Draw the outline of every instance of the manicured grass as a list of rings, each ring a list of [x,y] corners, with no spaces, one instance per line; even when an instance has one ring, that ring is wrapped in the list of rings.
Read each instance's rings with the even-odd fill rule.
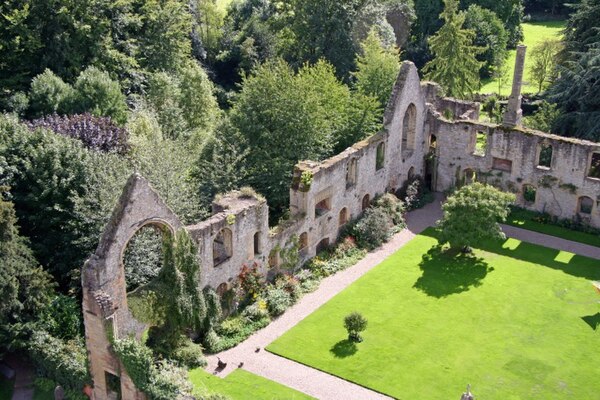
[[[0,400],[9,400],[12,398],[14,382],[13,380],[8,380],[3,377],[0,376]]]
[[[428,230],[349,287],[270,345],[267,350],[401,399],[457,399],[467,383],[472,384],[476,397],[489,400],[598,398],[600,382],[597,378],[597,358],[600,341],[600,298],[588,280],[600,280],[600,262],[583,257],[510,239],[502,243],[490,243],[470,256],[460,255],[453,257],[438,250],[434,230]],[[349,343],[342,319],[353,310],[360,312],[370,321],[361,344]]]
[[[538,214],[534,212],[522,209],[514,208],[506,222],[506,224],[533,231],[573,241],[598,247],[600,247],[600,235],[595,235],[591,233],[587,233],[573,230],[551,224],[541,223],[534,220]]]
[[[253,374],[242,369],[237,369],[224,379],[212,375],[200,368],[190,371],[189,375],[194,386],[210,393],[217,393],[225,395],[229,397],[233,400],[251,399],[256,400],[264,400],[287,399],[291,400],[312,399],[311,397],[295,390],[275,382]]]
[[[527,52],[525,64],[526,68],[524,80],[523,93],[537,93],[537,85],[532,80],[529,73],[531,62],[530,53],[534,46],[546,39],[551,38],[560,38],[561,31],[566,25],[566,21],[548,21],[544,22],[539,22],[523,23],[524,39],[523,44],[527,45]],[[516,50],[511,50],[506,62],[509,67],[508,79],[506,79],[506,83],[502,88],[501,95],[509,95],[511,90],[512,80],[514,72],[514,66],[516,58]],[[482,81],[481,93],[498,93],[498,81],[489,79]]]

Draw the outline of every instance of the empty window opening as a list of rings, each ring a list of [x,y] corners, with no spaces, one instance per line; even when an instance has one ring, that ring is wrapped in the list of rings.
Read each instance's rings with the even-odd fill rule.
[[[228,289],[228,284],[224,282],[217,287],[216,292],[219,297],[223,297],[227,291]]]
[[[370,196],[371,195],[367,194],[363,197],[362,202],[362,209],[363,211],[367,209],[369,207],[370,203]]]
[[[413,167],[411,167],[408,172],[407,177],[408,181],[412,181],[415,177],[415,168]]]
[[[270,268],[274,268],[279,266],[280,261],[279,260],[279,252],[274,250],[273,249],[269,255],[268,263]]]
[[[376,156],[376,170],[380,170],[384,167],[385,157],[385,143],[381,142],[377,147]]]
[[[318,202],[315,206],[315,218],[317,218],[325,214],[330,211],[331,208],[330,203],[330,198],[326,198]]]
[[[349,216],[348,209],[346,208],[344,208],[340,211],[339,216],[339,227],[341,227],[345,225],[349,220]]]
[[[465,185],[469,185],[475,182],[476,180],[476,171],[470,168],[468,168],[463,171],[463,175],[464,183]]]
[[[402,138],[402,150],[413,150],[415,146],[416,120],[417,113],[416,106],[411,103],[408,107],[405,113],[403,121]]]
[[[540,147],[539,155],[538,160],[538,167],[547,168],[551,168],[552,159],[553,153],[553,148],[551,145],[547,144],[542,144]]]
[[[473,154],[479,156],[485,156],[486,152],[488,136],[486,133],[482,132],[477,132],[476,135],[475,148]]]
[[[523,198],[526,203],[530,203],[531,204],[535,203],[536,200],[537,190],[534,186],[530,185],[524,185],[523,188]]]
[[[436,135],[432,135],[434,134],[430,135],[429,146],[429,148],[430,152],[434,152],[437,147],[437,139]]]
[[[591,159],[589,172],[588,176],[592,178],[600,179],[600,153],[593,153]]]
[[[127,292],[130,292],[141,286],[144,286],[157,277],[163,265],[163,245],[166,228],[162,228],[154,225],[145,225],[136,232],[128,242],[124,251],[122,260],[125,273],[125,277]]]
[[[261,238],[261,232],[256,232],[254,235],[254,254],[257,255],[262,253]]]
[[[579,213],[584,214],[591,214],[592,212],[594,202],[593,202],[592,198],[585,196],[583,196],[579,198],[578,211]]]
[[[213,266],[217,266],[228,260],[232,255],[232,231],[226,228],[222,228],[213,241]]]
[[[510,160],[495,158],[493,158],[493,162],[492,167],[493,169],[502,171],[507,172],[512,172],[512,161]]]
[[[107,399],[112,400],[121,400],[122,396],[121,391],[121,381],[119,377],[109,372],[105,371],[105,377],[106,389]]]
[[[316,253],[318,254],[328,249],[330,245],[330,241],[329,238],[323,238],[318,244],[316,248]]]
[[[299,251],[302,251],[308,248],[308,234],[307,232],[303,232],[299,237]]]
[[[348,188],[352,187],[356,184],[357,178],[357,158],[353,158],[348,162],[347,166],[346,177],[346,188]]]

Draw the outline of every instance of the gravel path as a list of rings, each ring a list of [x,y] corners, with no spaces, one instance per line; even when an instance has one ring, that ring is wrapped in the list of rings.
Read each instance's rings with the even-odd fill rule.
[[[387,243],[377,250],[368,254],[365,258],[355,265],[323,280],[316,291],[306,295],[283,315],[263,329],[257,332],[236,347],[218,354],[219,358],[228,364],[224,370],[216,373],[217,356],[209,356],[207,370],[221,377],[225,377],[243,362],[243,369],[290,387],[319,399],[385,399],[389,397],[321,371],[267,352],[264,348],[337,294],[394,253],[427,227],[432,226],[442,215],[440,207],[442,196],[438,195],[434,202],[419,210],[411,212],[407,215],[407,229],[397,234]],[[600,259],[600,248],[570,241],[510,226],[503,225],[503,229],[509,237],[590,257]]]

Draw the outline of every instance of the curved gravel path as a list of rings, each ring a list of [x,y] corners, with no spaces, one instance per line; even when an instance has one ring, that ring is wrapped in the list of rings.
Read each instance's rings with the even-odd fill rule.
[[[337,294],[394,253],[427,227],[433,226],[442,214],[440,206],[443,196],[437,195],[435,201],[422,209],[407,213],[407,228],[397,234],[387,243],[367,256],[355,265],[323,280],[316,291],[304,296],[283,315],[236,347],[213,356],[209,356],[207,370],[221,377],[225,377],[243,362],[243,369],[290,387],[319,399],[388,399],[389,397],[321,371],[267,352],[264,348]],[[590,257],[600,259],[600,248],[570,241],[510,226],[502,226],[509,237]],[[217,356],[228,365],[223,371],[216,372]]]

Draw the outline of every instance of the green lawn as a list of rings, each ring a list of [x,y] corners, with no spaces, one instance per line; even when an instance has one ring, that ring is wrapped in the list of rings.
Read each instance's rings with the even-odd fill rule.
[[[533,219],[539,214],[534,212],[522,209],[513,209],[506,222],[506,224],[537,232],[553,236],[594,246],[600,247],[600,235],[582,232],[564,228],[556,225],[537,222]]]
[[[224,379],[212,375],[200,368],[190,371],[189,375],[194,386],[210,393],[217,393],[225,395],[234,400],[242,399],[265,400],[285,399],[288,400],[312,399],[311,397],[275,382],[253,374],[242,369],[237,369]]]
[[[524,84],[523,89],[523,93],[537,93],[537,85],[529,78],[529,67],[531,59],[530,53],[534,46],[540,42],[548,38],[559,38],[561,34],[561,30],[565,27],[566,21],[548,21],[544,22],[539,22],[523,23],[524,39],[523,44],[527,45],[526,66],[524,81],[530,84]],[[510,50],[508,58],[506,62],[510,68],[506,83],[502,88],[501,95],[509,95],[511,90],[512,80],[514,70],[514,66],[516,58],[516,50]],[[496,80],[487,79],[482,81],[482,87],[479,93],[498,93],[498,84]]]
[[[477,398],[489,400],[576,399],[598,398],[600,382],[597,378],[597,358],[600,345],[600,299],[588,281],[600,279],[600,265],[598,261],[510,239],[502,243],[488,244],[470,256],[450,257],[436,249],[435,233],[431,228],[346,289],[266,348],[272,352],[401,399],[450,399],[459,397],[467,383],[471,383]],[[354,310],[360,312],[370,321],[361,344],[347,342],[342,318]]]

